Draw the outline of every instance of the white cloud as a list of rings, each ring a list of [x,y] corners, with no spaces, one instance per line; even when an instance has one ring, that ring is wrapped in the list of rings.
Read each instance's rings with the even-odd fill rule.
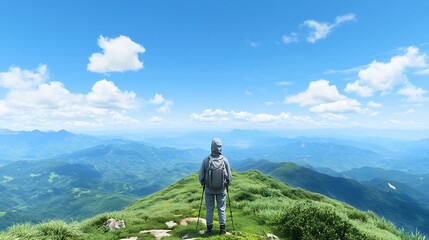
[[[353,92],[362,97],[367,97],[371,96],[376,92],[386,93],[392,90],[395,86],[400,85],[409,84],[409,82],[405,72],[408,68],[420,68],[426,66],[424,54],[420,54],[418,48],[414,47],[409,47],[404,55],[391,57],[390,62],[386,63],[375,61],[368,65],[368,67],[358,72],[359,79],[352,83],[347,84],[345,91],[348,92]]]
[[[152,97],[154,98],[150,100],[150,103],[153,104],[158,105],[164,103],[162,102],[166,102],[165,101],[164,97],[160,94],[156,93],[154,97]]]
[[[279,124],[286,123],[298,123],[302,124],[307,122],[312,122],[311,118],[307,116],[295,116],[289,113],[283,112],[278,115],[259,113],[258,114],[245,111],[227,111],[220,109],[213,110],[211,109],[205,109],[202,114],[193,113],[190,118],[199,122],[224,122],[228,121],[232,122],[253,123],[275,123]]]
[[[349,13],[349,14],[338,16],[336,17],[335,21],[335,25],[338,25],[345,22],[352,21],[356,20],[356,17],[354,13]]]
[[[327,23],[320,23],[314,20],[308,20],[304,22],[304,25],[313,30],[309,35],[307,38],[307,41],[313,43],[314,43],[318,40],[325,38],[329,33],[333,27],[334,26]]]
[[[360,81],[355,81],[355,82],[347,84],[345,90],[347,92],[353,92],[357,94],[362,97],[369,97],[373,95],[374,90],[370,87],[365,85],[361,85]]]
[[[16,90],[31,89],[36,87],[45,82],[46,79],[48,79],[48,71],[46,65],[40,65],[35,71],[27,70],[23,70],[18,67],[10,67],[8,72],[0,72],[0,87],[12,90]]]
[[[367,103],[367,106],[373,108],[379,108],[383,106],[381,103],[373,102],[375,101],[371,101]]]
[[[136,107],[136,93],[126,91],[122,92],[113,82],[103,79],[103,80],[97,82],[93,85],[92,90],[86,97],[87,102],[92,106],[104,108],[131,109]]]
[[[249,96],[253,94],[251,91],[246,90],[245,92],[246,93],[244,94]]]
[[[63,83],[56,81],[48,82],[47,67],[44,65],[35,70],[22,70],[17,67],[11,68],[6,72],[0,72],[1,79],[2,83],[8,83],[0,85],[7,90],[5,97],[0,100],[0,125],[7,128],[16,129],[50,129],[73,128],[87,126],[103,126],[119,124],[136,124],[138,121],[126,115],[128,110],[135,109],[138,107],[138,102],[134,93],[126,91],[122,91],[111,82],[104,80],[96,82],[88,94],[72,93],[65,87]]]
[[[288,44],[300,41],[300,36],[303,35],[307,35],[307,36],[306,39],[309,42],[314,43],[319,40],[325,38],[337,27],[346,22],[353,21],[357,19],[354,13],[350,13],[345,15],[337,16],[334,23],[322,22],[310,19],[303,22],[302,25],[303,26],[310,30],[308,33],[300,33],[292,32],[289,34],[283,35],[282,39],[283,43]]]
[[[310,111],[316,113],[353,113],[360,112],[361,110],[361,104],[357,101],[353,99],[346,99],[344,100],[340,100],[332,102],[326,103],[322,103],[314,106],[310,108]]]
[[[81,103],[83,99],[83,95],[77,94],[71,94],[64,86],[61,82],[51,82],[47,83],[40,84],[36,89],[17,90],[13,90],[8,92],[4,101],[10,107],[17,110],[20,109],[26,109],[30,110],[39,109],[51,109],[66,108],[72,105]],[[25,95],[25,98],[21,97]]]
[[[144,47],[141,45],[132,41],[129,37],[122,35],[116,38],[106,38],[102,36],[98,39],[98,45],[103,49],[103,53],[95,53],[90,56],[89,61],[87,68],[89,71],[101,73],[116,72],[122,72],[131,70],[135,71],[143,68],[143,62],[139,61],[138,54],[140,53],[144,53],[145,51]]]
[[[324,72],[323,74],[348,74],[358,72],[363,69],[367,67],[368,66],[357,66],[359,67],[354,67],[347,69],[336,70],[334,69],[330,69]]]
[[[171,106],[173,106],[174,102],[170,100],[166,100],[161,94],[156,93],[154,97],[149,101],[151,104],[158,105],[163,105],[156,110],[160,113],[169,113],[170,111]]]
[[[173,107],[173,101],[169,100],[166,100],[163,105],[159,108],[156,110],[160,113],[169,113],[170,111],[172,105]]]
[[[289,35],[285,35],[282,37],[283,43],[290,44],[288,43],[298,42],[299,38],[298,40],[298,34],[294,32],[293,32]]]
[[[285,103],[295,103],[301,106],[314,105],[323,103],[327,103],[346,99],[346,97],[340,94],[337,89],[335,85],[329,85],[329,81],[321,79],[322,80],[314,81],[310,82],[309,86],[307,90],[296,95],[287,97],[285,100]]]
[[[192,113],[191,118],[194,120],[201,122],[210,122],[227,121],[228,119],[228,115],[229,113],[223,110],[219,109],[214,110],[210,109],[206,109],[200,114]]]
[[[422,102],[427,100],[428,99],[423,96],[427,91],[422,89],[423,88],[418,88],[412,85],[409,85],[399,90],[397,93],[401,95],[408,96],[407,101],[412,102]]]
[[[301,106],[312,106],[310,109],[311,112],[322,114],[322,116],[327,116],[331,119],[339,119],[339,116],[330,115],[328,114],[351,113],[356,113],[361,112],[361,104],[357,100],[351,99],[339,93],[335,85],[329,85],[329,81],[323,79],[316,81],[310,82],[308,89],[296,95],[286,97],[284,103],[290,104],[291,103],[299,104]]]
[[[230,114],[234,119],[247,122],[271,122],[281,120],[282,118],[286,119],[289,118],[289,115],[285,113],[281,113],[279,116],[268,114],[256,114],[244,111],[236,112],[231,110]]]
[[[303,23],[306,27],[310,28],[311,30],[307,39],[308,42],[314,43],[319,40],[327,37],[327,36],[333,29],[337,27],[341,24],[346,22],[355,20],[356,19],[355,14],[351,13],[349,14],[348,14],[336,17],[335,22],[336,23],[317,22],[319,21],[312,20],[308,20]]]

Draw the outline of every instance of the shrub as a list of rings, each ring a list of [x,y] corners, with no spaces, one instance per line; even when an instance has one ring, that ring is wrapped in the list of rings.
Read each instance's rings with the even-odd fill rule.
[[[350,219],[362,221],[360,222],[367,222],[368,220],[368,214],[365,213],[361,211],[353,209],[354,210],[349,211],[347,214],[347,215]]]
[[[32,225],[27,223],[28,224],[24,224],[14,225],[8,229],[7,235],[6,233],[4,236],[4,238],[0,238],[1,239],[33,239],[37,235],[37,231],[35,229]]]
[[[396,228],[394,224],[388,221],[383,217],[381,219],[377,219],[376,221],[376,225],[378,228],[386,230],[391,232],[395,232],[396,230]]]
[[[284,212],[284,213],[277,225],[279,229],[284,235],[289,237],[294,240],[309,239],[327,240],[332,239],[365,239],[365,237],[355,228],[349,223],[336,214],[335,211],[325,207],[326,208],[319,207],[315,204],[310,202],[299,202]]]
[[[68,224],[63,221],[57,220],[53,221],[51,221],[38,225],[37,228],[41,237],[41,239],[58,240],[69,240],[67,239],[74,240],[81,239],[82,237],[82,233],[79,229],[76,224]]]

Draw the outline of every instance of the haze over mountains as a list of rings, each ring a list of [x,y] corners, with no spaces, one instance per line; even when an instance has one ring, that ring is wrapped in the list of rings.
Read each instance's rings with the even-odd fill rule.
[[[61,131],[57,132],[16,132],[4,130],[0,132],[0,227],[4,229],[16,222],[38,222],[49,219],[58,218],[68,220],[80,220],[102,212],[122,209],[141,197],[158,191],[165,187],[199,169],[201,159],[208,154],[211,137],[220,136],[224,144],[224,153],[230,160],[234,169],[239,170],[257,169],[291,185],[323,194],[329,197],[343,201],[362,210],[370,210],[402,227],[412,230],[416,227],[425,234],[429,232],[425,224],[429,219],[428,193],[429,179],[429,140],[403,141],[379,138],[357,139],[350,138],[304,137],[289,138],[270,132],[235,130],[230,132],[214,132],[187,134],[182,136],[149,138],[139,141],[103,138]]]

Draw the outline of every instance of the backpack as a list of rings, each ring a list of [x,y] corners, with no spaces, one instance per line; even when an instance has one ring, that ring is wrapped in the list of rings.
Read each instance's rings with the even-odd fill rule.
[[[225,164],[223,157],[219,158],[213,158],[209,155],[209,161],[205,176],[205,185],[209,188],[215,190],[219,190],[225,187],[226,186],[227,176]]]

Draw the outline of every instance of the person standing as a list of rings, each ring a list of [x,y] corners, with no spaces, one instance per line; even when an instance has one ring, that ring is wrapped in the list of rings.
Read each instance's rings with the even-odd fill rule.
[[[205,189],[206,216],[207,228],[206,233],[209,234],[212,232],[213,224],[213,216],[215,201],[216,199],[220,228],[220,234],[226,234],[226,226],[225,228],[226,220],[226,201],[227,187],[231,184],[232,178],[230,166],[228,159],[222,155],[222,141],[218,138],[214,138],[211,143],[211,154],[207,157],[203,159],[199,173],[199,180],[201,184]]]

